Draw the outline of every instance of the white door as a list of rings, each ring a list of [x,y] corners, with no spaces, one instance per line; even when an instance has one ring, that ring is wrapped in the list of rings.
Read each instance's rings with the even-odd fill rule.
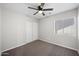
[[[33,25],[33,31],[32,29],[33,33],[33,40],[37,40],[38,38],[38,23],[34,22],[33,21],[32,27]]]
[[[28,44],[31,40],[32,42],[32,22],[28,21],[26,21],[26,41]]]

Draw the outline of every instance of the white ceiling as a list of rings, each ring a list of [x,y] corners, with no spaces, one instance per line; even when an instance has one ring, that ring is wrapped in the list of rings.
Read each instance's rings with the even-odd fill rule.
[[[17,12],[19,12],[28,16],[31,17],[38,19],[40,19],[44,18],[48,16],[50,16],[54,14],[55,14],[69,10],[73,9],[78,7],[79,5],[78,3],[46,3],[44,6],[44,8],[54,8],[54,10],[52,11],[46,11],[45,14],[47,15],[43,16],[44,15],[37,13],[39,14],[33,15],[36,11],[37,10],[29,9],[27,8],[30,7],[35,7],[35,8],[39,5],[41,4],[39,3],[4,3],[3,5],[2,3],[3,7],[13,10]]]

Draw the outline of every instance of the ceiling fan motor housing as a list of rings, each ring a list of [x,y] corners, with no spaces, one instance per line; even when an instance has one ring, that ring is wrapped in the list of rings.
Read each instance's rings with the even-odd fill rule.
[[[44,9],[40,6],[38,6],[38,10],[42,10]]]

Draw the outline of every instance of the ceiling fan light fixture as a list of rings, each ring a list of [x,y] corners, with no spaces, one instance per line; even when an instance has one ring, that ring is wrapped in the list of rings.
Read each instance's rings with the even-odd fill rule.
[[[40,15],[43,11],[39,11]]]

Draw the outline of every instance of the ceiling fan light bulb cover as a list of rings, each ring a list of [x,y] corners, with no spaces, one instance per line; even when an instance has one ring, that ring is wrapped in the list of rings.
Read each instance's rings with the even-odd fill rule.
[[[42,11],[39,11],[39,13],[42,13]]]

